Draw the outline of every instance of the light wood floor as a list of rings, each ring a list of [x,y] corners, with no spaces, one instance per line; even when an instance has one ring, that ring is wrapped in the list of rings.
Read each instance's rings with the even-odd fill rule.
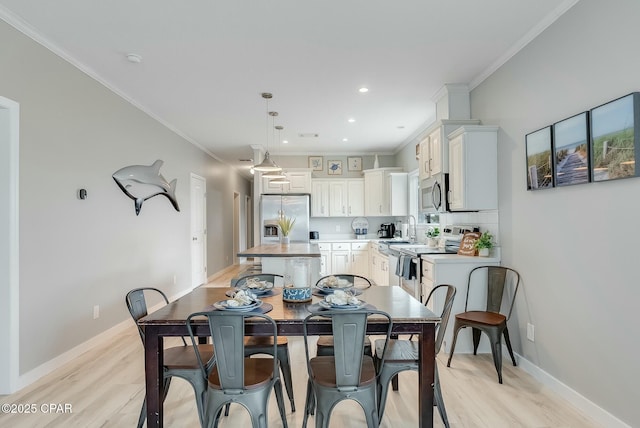
[[[0,413],[0,428],[76,427],[81,428],[108,427],[135,427],[144,394],[143,349],[136,329],[132,321],[131,327],[122,337],[99,346],[19,392],[8,396],[0,396],[0,403],[35,404],[38,411],[34,414],[12,414]],[[455,354],[451,368],[446,368],[446,355],[440,354],[438,358],[442,389],[450,423],[453,428],[550,427],[593,428],[597,426],[560,398],[538,383],[522,370],[507,363],[503,368],[504,384],[499,385],[490,355],[475,356]],[[400,373],[400,392],[390,391],[385,414],[381,427],[405,428],[417,426],[417,381],[415,372]],[[175,428],[198,427],[198,420],[192,389],[188,383],[178,378],[173,379],[165,405],[165,426]],[[302,423],[307,373],[304,358],[304,347],[301,338],[290,338],[290,351],[297,411],[293,414],[286,399],[287,416],[289,427],[300,427]],[[355,402],[345,401],[335,408],[331,418],[331,427],[365,427],[363,412]],[[245,410],[236,404],[228,417],[221,420],[220,427],[250,427],[250,421]],[[61,414],[42,413],[42,404],[71,404],[73,413]],[[273,395],[269,412],[269,426],[277,427],[282,426]],[[228,276],[224,275],[209,285],[228,284]],[[435,427],[443,426],[436,409]]]

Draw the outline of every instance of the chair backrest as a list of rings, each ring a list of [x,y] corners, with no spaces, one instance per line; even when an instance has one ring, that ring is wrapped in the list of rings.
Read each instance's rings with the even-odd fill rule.
[[[328,278],[333,277],[340,279],[346,280],[353,284],[355,288],[363,289],[364,288],[369,288],[372,284],[371,280],[363,276],[354,274],[335,274],[333,275],[329,275],[322,277],[316,282],[316,286],[320,284]]]
[[[437,293],[445,293],[444,300],[443,309],[441,313],[441,321],[438,326],[438,330],[436,335],[435,348],[435,354],[439,352],[444,339],[444,336],[449,320],[454,300],[457,291],[454,285],[442,284],[433,288],[426,299],[425,306],[427,306],[431,298]]]
[[[145,293],[149,293],[154,294],[163,299],[166,305],[170,302],[164,292],[156,288],[148,287],[144,287],[138,288],[129,291],[125,297],[125,301],[132,318],[136,323],[143,345],[145,340],[144,331],[136,322],[148,314],[148,309],[145,296]]]
[[[385,348],[391,334],[392,322],[390,315],[383,311],[371,310],[338,310],[336,311],[325,311],[310,315],[304,320],[303,327],[305,349],[309,376],[312,376],[310,364],[310,356],[308,342],[308,325],[323,318],[331,318],[333,337],[337,390],[345,392],[357,390],[360,382],[363,358],[371,358],[363,355],[363,349],[369,316],[376,315],[383,317],[387,325]]]
[[[231,285],[234,287],[240,288],[244,286],[248,279],[255,279],[259,281],[264,281],[271,282],[274,286],[274,287],[278,286],[282,286],[282,281],[280,281],[280,284],[276,284],[276,278],[283,278],[283,276],[278,274],[262,273],[257,274],[250,274],[237,278]]]
[[[272,327],[273,343],[272,355],[277,355],[277,328],[273,319],[263,314],[227,311],[212,311],[210,312],[199,312],[191,314],[186,320],[187,326],[203,376],[207,378],[212,369],[216,366],[222,390],[231,394],[239,394],[245,390],[244,375],[244,361],[245,355],[244,350],[245,318],[262,318]],[[195,328],[194,317],[207,317],[215,354],[210,361],[203,361],[197,345],[197,338],[194,332]],[[274,358],[273,374],[278,372],[278,360]]]
[[[486,301],[486,311],[489,312],[501,313],[502,302],[505,292],[507,292],[508,302],[505,312],[508,320],[510,318],[513,307],[520,282],[520,276],[518,272],[511,268],[500,266],[481,266],[475,268],[470,271],[469,276],[465,306],[466,312],[469,298],[469,291],[474,284],[485,286],[487,290]]]

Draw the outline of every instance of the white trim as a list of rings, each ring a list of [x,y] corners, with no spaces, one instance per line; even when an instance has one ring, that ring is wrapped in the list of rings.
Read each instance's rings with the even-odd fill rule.
[[[9,337],[8,356],[9,365],[8,370],[8,385],[0,385],[0,394],[8,394],[16,391],[18,387],[20,342],[19,341],[19,116],[20,110],[19,103],[0,96],[0,107],[5,108],[9,111],[9,196],[8,204],[9,210],[9,232],[8,289],[9,311],[7,328]]]
[[[564,0],[558,7],[551,12],[533,28],[528,32],[490,66],[469,82],[469,90],[473,90],[514,56],[528,44],[538,36],[552,24],[562,15],[575,5],[580,0]]]
[[[598,405],[571,388],[520,355],[516,353],[515,355],[519,367],[539,382],[549,388],[555,393],[569,402],[594,421],[603,426],[610,428],[631,428],[631,426],[622,421]],[[503,345],[503,352],[505,348]]]

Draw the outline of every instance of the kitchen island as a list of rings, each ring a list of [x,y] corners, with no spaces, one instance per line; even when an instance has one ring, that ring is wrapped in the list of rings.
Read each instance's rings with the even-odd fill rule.
[[[283,275],[286,283],[287,279],[294,282],[297,286],[314,286],[320,277],[320,270],[321,254],[318,244],[304,243],[291,243],[287,245],[279,244],[262,244],[237,253],[237,257],[250,258],[261,258],[262,272]],[[305,267],[308,272],[307,276],[302,271]],[[305,282],[308,284],[300,284],[300,282]]]

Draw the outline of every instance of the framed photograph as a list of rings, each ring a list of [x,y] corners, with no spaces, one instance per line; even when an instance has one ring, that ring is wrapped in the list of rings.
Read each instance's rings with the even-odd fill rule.
[[[329,160],[327,163],[328,175],[342,175],[342,161],[338,160]]]
[[[588,113],[584,112],[579,114],[553,124],[554,169],[556,187],[589,182],[590,173],[589,162]]]
[[[594,108],[590,111],[591,133],[590,149],[591,153],[591,172],[593,181],[604,181],[637,176],[636,163],[636,158],[640,150],[640,139],[638,134],[640,129],[640,92],[635,92]]]
[[[323,169],[323,157],[321,156],[309,156],[308,159],[309,164],[309,168],[312,168],[313,171],[322,171]]]
[[[347,160],[348,166],[348,170],[351,171],[362,171],[362,158],[360,157],[348,157]]]
[[[527,165],[527,190],[536,190],[554,187],[554,182],[552,152],[552,140],[551,125],[536,131],[525,136]]]

